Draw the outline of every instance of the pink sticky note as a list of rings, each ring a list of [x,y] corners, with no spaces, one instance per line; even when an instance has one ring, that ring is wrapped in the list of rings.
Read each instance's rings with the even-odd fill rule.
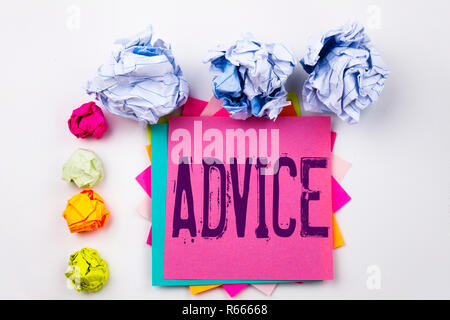
[[[262,283],[260,284],[252,284],[252,286],[263,293],[268,296],[270,296],[276,287],[278,285],[275,283]]]
[[[336,138],[337,134],[337,133],[332,131],[331,134],[331,151],[333,151]]]
[[[137,211],[141,216],[150,221],[151,221],[151,198],[147,197],[146,198],[142,200],[137,209]]]
[[[224,108],[221,108],[218,112],[213,115],[213,117],[229,117],[230,115],[228,111]]]
[[[151,166],[148,166],[147,168],[136,177],[136,179],[138,182],[148,195],[150,198],[151,196]]]
[[[147,241],[146,243],[151,246],[152,244],[152,228],[151,226],[148,236]]]
[[[200,115],[203,116],[212,116],[222,109],[222,104],[223,100],[219,100],[217,99],[213,96]]]
[[[201,115],[202,112],[208,103],[208,102],[190,97],[189,97],[183,108],[182,115],[183,116],[197,116]]]
[[[256,118],[239,121],[229,118],[195,117],[170,117],[169,122],[168,162],[167,177],[164,269],[164,279],[190,279],[309,280],[328,280],[333,278],[332,245],[330,138],[330,117],[280,117],[275,121]],[[257,157],[268,157],[269,163],[263,174],[256,162]],[[273,218],[273,196],[275,192],[278,200],[277,218]],[[272,170],[277,160],[283,162],[275,180]],[[219,160],[213,165],[204,159],[208,154]],[[302,226],[301,212],[306,212],[308,222]],[[255,159],[252,163],[244,164],[247,157]],[[230,157],[236,157],[236,164],[231,166]],[[227,145],[235,140],[233,148]],[[191,164],[181,160],[190,159]]]
[[[331,155],[331,160],[332,176],[339,182],[341,182],[350,168],[352,164],[349,162],[334,154]]]
[[[332,184],[332,209],[334,213],[335,213],[351,200],[351,198],[347,193],[340,185],[336,180],[334,177],[331,177],[332,181],[331,186]]]
[[[222,286],[225,290],[230,296],[231,297],[233,297],[243,290],[244,288],[248,286],[248,284],[223,284]]]

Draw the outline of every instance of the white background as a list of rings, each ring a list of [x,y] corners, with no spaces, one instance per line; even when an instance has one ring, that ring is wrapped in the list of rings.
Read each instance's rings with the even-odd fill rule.
[[[149,23],[153,24],[156,36],[171,43],[176,58],[190,84],[191,96],[206,100],[211,97],[211,78],[202,60],[207,50],[219,43],[229,43],[247,32],[266,42],[281,42],[289,46],[299,59],[304,52],[308,37],[356,18],[366,25],[368,33],[389,67],[391,74],[378,102],[363,113],[360,124],[350,126],[333,117],[333,127],[338,133],[335,152],[354,164],[342,184],[354,199],[336,215],[347,245],[334,251],[336,280],[312,284],[281,284],[269,299],[345,299],[450,298],[450,209],[449,99],[449,1],[244,1],[65,1],[50,1],[2,1],[0,5],[0,87],[1,92],[0,223],[1,275],[0,298],[104,299],[109,298],[164,299],[227,299],[227,294],[220,288],[192,297],[187,287],[161,288],[151,286],[151,248],[145,244],[150,223],[137,214],[136,208],[145,195],[133,178],[148,165],[146,131],[133,121],[106,113],[110,129],[100,141],[76,139],[68,130],[67,121],[73,108],[91,100],[80,88],[108,56],[116,38],[136,33]],[[67,199],[81,190],[61,179],[61,167],[72,152],[79,147],[91,149],[103,160],[106,178],[94,188],[105,200],[113,214],[105,229],[87,234],[70,234],[62,215]],[[110,278],[106,286],[96,294],[81,294],[68,288],[64,275],[69,255],[85,246],[96,248],[108,262]],[[381,289],[369,291],[367,267],[376,265],[381,272]],[[300,94],[306,74],[299,65],[286,86]],[[249,286],[236,299],[267,299],[262,293]]]

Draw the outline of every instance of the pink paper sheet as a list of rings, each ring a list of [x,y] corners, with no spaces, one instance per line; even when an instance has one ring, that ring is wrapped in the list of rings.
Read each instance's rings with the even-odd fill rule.
[[[190,97],[189,97],[183,108],[182,115],[183,116],[196,116],[200,115],[205,108],[208,103],[208,102]]]
[[[335,142],[337,135],[337,133],[333,131],[331,133],[331,151],[333,151]]]
[[[148,195],[150,198],[151,196],[151,166],[148,166],[147,168],[136,177],[136,179],[138,182]]]
[[[337,181],[338,182],[342,182],[342,181],[350,168],[351,168],[352,164],[349,162],[334,154],[332,154],[331,157],[331,161],[332,175]]]
[[[277,284],[275,283],[263,283],[261,284],[252,284],[252,286],[266,295],[269,296],[271,295],[277,286]]]
[[[224,108],[221,108],[218,112],[213,115],[213,117],[229,117],[230,115],[228,111]]]
[[[152,244],[152,227],[150,227],[149,235],[148,236],[147,241],[146,243],[151,246]]]
[[[248,284],[223,284],[222,286],[229,295],[231,297],[233,297],[243,290],[244,288],[248,286]]]
[[[213,96],[210,100],[209,102],[201,113],[200,116],[213,116],[219,111],[222,109],[223,109],[222,104],[223,100],[219,100],[217,99]]]
[[[309,173],[309,190],[313,191],[320,190],[320,200],[310,200],[309,205],[310,216],[308,226],[313,227],[322,227],[322,237],[300,236],[301,223],[299,214],[290,215],[285,213],[295,212],[300,213],[300,201],[302,191],[300,177],[300,159],[306,157],[322,157],[330,160],[330,119],[326,117],[283,117],[274,122],[269,120],[251,119],[240,121],[232,119],[171,117],[169,121],[169,148],[167,201],[165,240],[164,279],[239,279],[262,280],[325,280],[333,278],[332,263],[331,200],[331,166],[328,160],[326,168],[312,168]],[[288,155],[294,161],[297,172],[296,177],[290,177],[288,168],[282,168],[279,175],[280,183],[279,202],[280,228],[286,229],[292,219],[296,221],[295,232],[285,237],[275,235],[272,221],[273,175],[265,180],[266,207],[267,237],[256,237],[255,230],[258,225],[258,188],[257,169],[252,164],[248,200],[245,233],[244,237],[238,237],[232,198],[226,213],[227,225],[225,232],[217,237],[201,236],[203,222],[203,166],[199,164],[189,165],[190,176],[189,180],[193,193],[193,213],[196,226],[194,231],[182,228],[176,233],[174,227],[176,186],[179,167],[171,158],[174,147],[178,147],[183,138],[172,136],[177,128],[194,136],[194,121],[201,121],[203,127],[197,135],[201,135],[208,129],[216,129],[226,136],[226,130],[231,128],[267,130],[267,137],[270,142],[270,132],[274,129],[279,131],[279,155]],[[219,202],[220,184],[219,173],[210,177],[210,194],[208,198],[213,199],[209,204],[210,229],[219,224]],[[182,200],[178,218],[187,219],[188,215],[186,193],[181,191]],[[239,176],[238,181],[240,193],[243,188],[243,174],[245,165],[241,163],[238,167]],[[230,172],[230,165],[225,163],[225,171]],[[200,148],[211,143],[200,142]],[[231,262],[234,268],[228,268]],[[282,247],[284,254],[279,254]],[[296,197],[299,201],[291,201]],[[267,149],[271,150],[270,143]]]
[[[335,213],[339,210],[347,203],[351,200],[351,198],[336,180],[334,177],[331,177],[332,181],[331,186],[332,184],[332,207],[333,213]]]
[[[151,198],[147,197],[146,198],[142,200],[137,209],[137,212],[143,217],[147,220],[151,221]]]

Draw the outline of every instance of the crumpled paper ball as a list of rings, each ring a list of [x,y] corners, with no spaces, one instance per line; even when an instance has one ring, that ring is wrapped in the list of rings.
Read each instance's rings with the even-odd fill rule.
[[[71,255],[68,263],[70,267],[69,271],[64,274],[70,281],[75,289],[80,292],[95,292],[101,289],[108,279],[109,274],[106,261],[99,256],[97,250],[89,248],[82,248],[81,250],[76,252]]]
[[[108,127],[106,120],[101,109],[93,102],[88,102],[73,110],[71,117],[68,121],[68,125],[71,132],[73,134],[78,138],[86,138],[90,136],[99,139],[101,138]]]
[[[305,110],[324,113],[332,112],[348,123],[358,123],[360,116],[360,112],[377,100],[384,86],[385,80],[389,73],[386,65],[377,50],[372,46],[369,38],[365,32],[363,26],[358,23],[354,22],[329,31],[321,36],[310,41],[305,55],[300,61],[309,76],[304,84],[302,96]]]
[[[149,25],[144,31],[134,36],[116,41],[120,48],[114,51],[109,60],[104,64],[100,66],[95,77],[87,83],[86,88],[87,94],[94,94],[102,103],[107,110],[114,114],[137,120],[143,124],[155,124],[160,117],[171,113],[183,105],[187,100],[189,91],[188,84],[184,77],[181,69],[176,63],[170,45],[159,39],[152,43],[153,31]]]
[[[98,228],[102,228],[108,219],[110,214],[109,210],[106,209],[104,201],[97,193],[90,189],[85,189],[68,200],[66,208],[64,211],[63,216],[66,220],[71,233],[76,233],[92,231]]]
[[[69,182],[74,182],[77,186],[81,188],[88,187],[92,187],[104,177],[103,169],[101,161],[95,153],[89,150],[83,149],[77,149],[70,157],[67,161],[63,166],[62,178]]]
[[[253,40],[251,35],[246,35],[243,40],[239,40],[230,47],[221,46],[209,51],[203,63],[210,63],[210,72],[213,77],[213,94],[218,99],[223,99],[223,107],[230,113],[232,118],[239,119],[245,119],[252,116],[276,119],[283,107],[290,104],[286,100],[287,91],[284,86],[287,79],[296,65],[296,59],[293,53],[283,45],[275,43],[267,44]]]

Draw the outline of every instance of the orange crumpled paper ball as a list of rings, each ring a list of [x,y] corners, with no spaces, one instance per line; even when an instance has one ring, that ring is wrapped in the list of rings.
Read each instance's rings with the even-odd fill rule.
[[[108,219],[110,214],[109,210],[106,209],[104,201],[98,194],[91,189],[86,189],[70,198],[64,211],[63,216],[66,220],[70,231],[72,233],[88,232],[98,228],[102,228]]]

